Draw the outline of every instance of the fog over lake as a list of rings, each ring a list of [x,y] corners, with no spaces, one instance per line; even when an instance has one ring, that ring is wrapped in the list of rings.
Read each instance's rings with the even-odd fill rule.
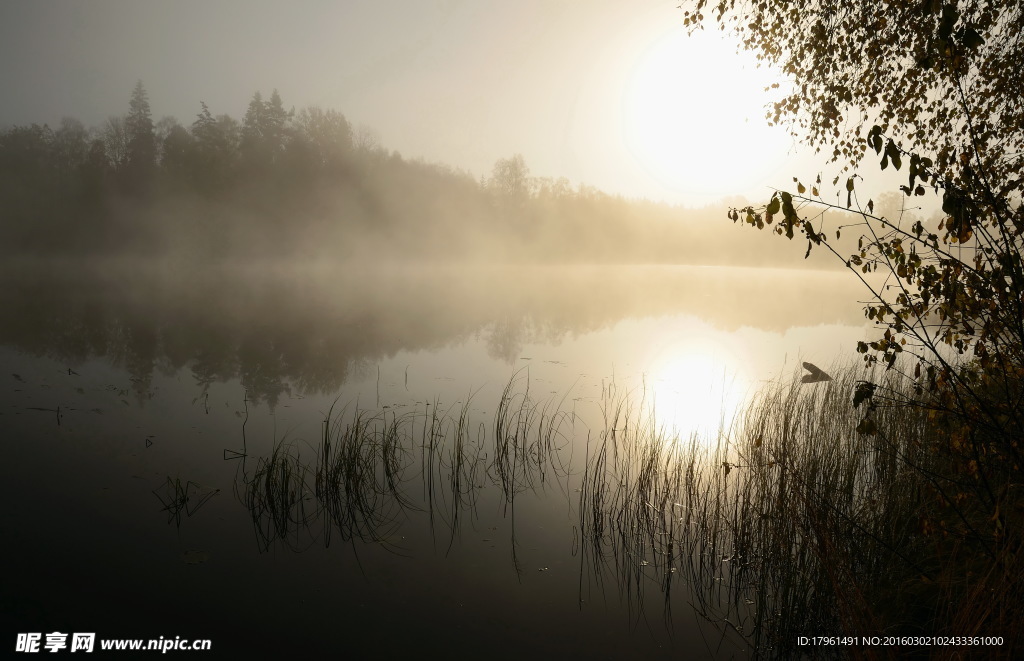
[[[0,587],[4,634],[23,652],[52,634],[94,632],[99,640],[210,641],[210,658],[743,658],[780,651],[825,619],[773,583],[790,561],[792,529],[769,527],[792,459],[809,449],[849,449],[851,509],[868,500],[873,466],[848,403],[860,370],[857,343],[877,338],[878,322],[864,318],[864,286],[845,267],[864,250],[865,220],[846,207],[823,210],[794,231],[794,208],[753,210],[790,182],[809,155],[764,114],[790,83],[719,34],[684,29],[675,2],[561,4],[548,2],[202,3],[5,2],[0,11],[0,211],[0,488],[10,571]],[[869,204],[920,233],[938,231],[939,216],[893,192]],[[896,286],[866,267],[861,275],[874,286]]]

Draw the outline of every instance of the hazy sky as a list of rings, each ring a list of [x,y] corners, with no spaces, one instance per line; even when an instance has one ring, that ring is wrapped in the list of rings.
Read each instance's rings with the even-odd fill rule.
[[[126,112],[129,94],[137,78],[146,84],[155,120],[169,114],[190,125],[204,100],[212,111],[241,118],[254,91],[278,89],[287,107],[318,105],[342,111],[352,123],[373,126],[385,146],[409,157],[441,162],[486,175],[496,159],[520,152],[535,176],[561,176],[624,195],[700,205],[734,192],[763,198],[769,184],[784,185],[796,171],[786,157],[792,146],[784,132],[764,129],[762,86],[773,79],[714,32],[694,42],[684,40],[678,0],[402,0],[263,2],[254,0],[90,1],[0,0],[0,126],[44,121],[54,124],[68,114],[94,127],[109,115]]]

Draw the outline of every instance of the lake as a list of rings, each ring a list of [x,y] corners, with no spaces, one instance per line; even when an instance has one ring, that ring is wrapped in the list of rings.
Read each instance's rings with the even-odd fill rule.
[[[806,360],[827,369],[836,360],[848,362],[866,333],[857,285],[843,273],[745,268],[658,266],[448,266],[380,264],[372,268],[262,263],[218,266],[23,261],[2,267],[0,343],[0,422],[6,457],[0,468],[9,569],[1,593],[11,632],[96,632],[98,638],[210,639],[216,657],[247,653],[394,657],[437,650],[459,657],[718,658],[750,655],[736,607],[695,581],[686,552],[660,553],[620,520],[604,529],[592,472],[602,448],[639,430],[687,447],[727,445],[734,420],[748,398],[771,379],[788,378]],[[627,453],[609,460],[627,474],[636,457]]]

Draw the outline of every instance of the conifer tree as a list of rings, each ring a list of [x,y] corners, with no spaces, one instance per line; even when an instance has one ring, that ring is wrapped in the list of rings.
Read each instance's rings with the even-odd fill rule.
[[[129,105],[129,111],[126,117],[126,127],[128,138],[127,166],[130,185],[134,188],[139,188],[149,184],[155,171],[157,148],[156,138],[147,93],[140,79],[133,90]]]

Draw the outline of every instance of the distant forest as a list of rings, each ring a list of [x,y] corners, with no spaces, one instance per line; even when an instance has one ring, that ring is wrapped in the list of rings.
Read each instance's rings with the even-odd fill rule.
[[[241,121],[226,114],[215,115],[205,103],[188,126],[169,116],[154,122],[145,86],[140,81],[131,93],[126,114],[112,117],[91,130],[74,118],[64,118],[58,128],[36,124],[0,130],[0,251],[9,256],[106,256],[171,257],[198,261],[267,258],[355,261],[467,261],[801,265],[803,246],[768,240],[727,220],[725,203],[702,211],[615,196],[560,178],[532,177],[521,154],[497,160],[489,176],[479,177],[449,166],[406,159],[381,145],[370,128],[354,129],[341,112],[312,107],[288,111],[276,90],[267,98],[255,92]],[[830,262],[817,260],[807,265],[819,267]]]

